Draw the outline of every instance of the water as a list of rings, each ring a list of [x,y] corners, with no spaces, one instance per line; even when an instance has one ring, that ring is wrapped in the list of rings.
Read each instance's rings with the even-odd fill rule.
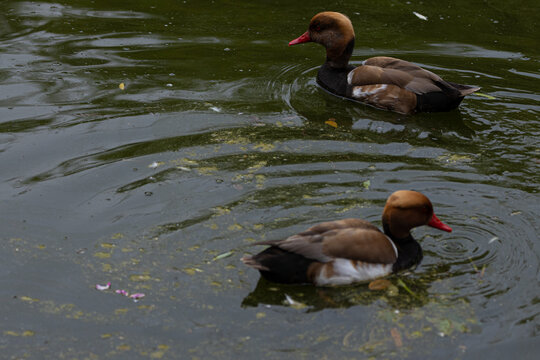
[[[482,356],[532,359],[539,348],[539,246],[538,242],[539,86],[538,6],[536,2],[473,4],[465,1],[434,4],[388,1],[363,5],[356,1],[322,2],[292,5],[288,2],[199,1],[111,2],[78,0],[67,3],[10,1],[0,2],[0,209],[1,213],[0,294],[2,300],[0,350],[9,358],[226,358],[409,358],[474,359]],[[439,218],[455,230],[449,234],[422,227],[414,231],[426,254],[420,267],[389,279],[393,285],[386,291],[370,291],[366,285],[321,289],[305,286],[283,286],[260,281],[258,273],[241,265],[240,256],[259,250],[248,246],[252,241],[285,237],[319,221],[358,216],[380,225],[381,210],[388,195],[397,189],[415,189],[430,196]],[[314,79],[325,52],[315,43],[289,48],[286,43],[304,32],[312,15],[322,10],[338,10],[350,15],[358,37],[352,63],[373,55],[390,55],[416,62],[451,81],[480,86],[487,97],[468,96],[456,112],[405,116],[374,109],[334,97],[317,88]],[[117,288],[147,295],[138,302],[114,293]],[[94,285],[112,282],[112,289],[101,292]],[[429,18],[425,21],[413,15],[413,10]],[[339,127],[324,124],[332,117]]]

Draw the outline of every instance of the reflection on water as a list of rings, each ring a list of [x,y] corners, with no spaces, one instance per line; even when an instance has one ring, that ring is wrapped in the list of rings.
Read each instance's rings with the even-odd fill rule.
[[[12,1],[0,3],[0,122],[2,238],[1,247],[0,292],[5,298],[0,346],[10,357],[63,356],[117,358],[123,354],[154,358],[229,357],[352,357],[416,358],[435,353],[461,358],[509,352],[530,359],[538,333],[538,164],[538,63],[536,27],[529,5],[515,6],[501,2],[491,7],[468,4],[379,3],[359,11],[356,2],[340,3],[341,11],[350,15],[359,35],[352,63],[374,55],[392,55],[417,63],[454,82],[480,85],[488,97],[469,96],[455,112],[409,116],[385,112],[330,95],[315,85],[316,70],[325,57],[321,47],[312,44],[291,52],[286,43],[304,29],[310,17],[328,4],[317,1],[311,4],[166,1],[113,4],[80,0],[69,3]],[[421,228],[414,233],[425,251],[424,261],[414,270],[390,278],[392,289],[372,292],[364,285],[334,288],[275,285],[259,279],[258,273],[243,267],[238,260],[255,240],[282,238],[324,220],[357,216],[378,223],[387,194],[399,189],[415,189],[428,195],[453,233],[441,235]],[[111,292],[97,292],[93,285],[110,281],[116,287],[147,294],[137,304]],[[428,21],[419,20],[411,11],[427,15]],[[332,117],[337,129],[324,123]]]

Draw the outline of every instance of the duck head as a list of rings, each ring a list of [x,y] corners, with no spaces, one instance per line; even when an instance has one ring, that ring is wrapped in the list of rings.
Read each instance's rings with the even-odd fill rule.
[[[327,63],[331,66],[337,68],[346,67],[352,53],[354,46],[354,42],[355,36],[352,24],[348,17],[338,12],[321,12],[313,17],[309,25],[308,31],[296,39],[289,42],[289,46],[309,42],[319,43],[325,47],[327,52]]]
[[[404,239],[409,238],[411,229],[418,226],[427,225],[444,231],[451,232],[452,230],[449,226],[441,222],[434,213],[432,205],[429,199],[424,195],[415,191],[400,190],[393,193],[388,199],[384,208],[382,218],[384,231],[394,240]]]

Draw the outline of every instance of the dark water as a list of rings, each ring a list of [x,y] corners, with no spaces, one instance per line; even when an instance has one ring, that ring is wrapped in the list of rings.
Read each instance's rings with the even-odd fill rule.
[[[0,296],[1,300],[0,351],[6,359],[230,358],[413,359],[534,358],[540,349],[539,228],[540,47],[537,34],[540,10],[537,1],[505,2],[403,2],[315,1],[293,4],[286,1],[82,1],[58,2],[0,1]],[[440,218],[455,229],[450,235],[422,227],[413,232],[425,250],[424,262],[415,270],[389,278],[393,285],[385,291],[370,291],[366,285],[326,289],[307,286],[282,286],[259,281],[258,273],[240,265],[240,256],[258,250],[246,246],[254,240],[284,237],[319,221],[358,216],[378,223],[387,195],[398,189],[417,189],[430,197]],[[324,9],[342,11],[351,17],[358,37],[353,62],[375,55],[390,55],[414,61],[454,82],[481,86],[484,96],[469,96],[456,112],[403,116],[335,98],[316,87],[314,77],[325,53],[314,43],[288,48],[287,42],[303,33],[311,16]],[[113,292],[116,288],[147,295],[137,303]],[[94,285],[112,282],[112,289],[101,292]],[[337,129],[324,123],[334,117]],[[413,11],[428,17],[427,22],[414,15]]]

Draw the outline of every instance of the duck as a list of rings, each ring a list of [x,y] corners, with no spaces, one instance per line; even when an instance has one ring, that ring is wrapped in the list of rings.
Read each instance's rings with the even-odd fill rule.
[[[372,57],[365,60],[357,67],[349,64],[355,42],[355,35],[352,23],[346,15],[337,12],[326,11],[317,14],[311,19],[308,30],[299,37],[289,42],[289,46],[310,42],[318,43],[326,47],[326,61],[319,69],[316,82],[324,89],[336,95],[361,102],[375,107],[403,114],[412,114],[418,112],[438,112],[449,111],[457,108],[465,96],[478,91],[479,87],[459,84],[443,80],[440,76],[419,66],[407,61],[391,57],[383,56]]]
[[[240,260],[246,265],[259,271],[262,277],[272,282],[288,284],[312,284],[316,286],[331,286],[367,282],[410,268],[420,263],[423,257],[421,246],[411,235],[411,229],[419,226],[426,225],[448,232],[453,231],[434,214],[432,203],[426,196],[419,192],[408,190],[399,190],[389,196],[384,207],[382,217],[383,232],[369,221],[356,218],[349,218],[319,223],[302,232],[283,239],[256,242],[251,245],[269,245],[266,249],[255,255],[246,255]]]

